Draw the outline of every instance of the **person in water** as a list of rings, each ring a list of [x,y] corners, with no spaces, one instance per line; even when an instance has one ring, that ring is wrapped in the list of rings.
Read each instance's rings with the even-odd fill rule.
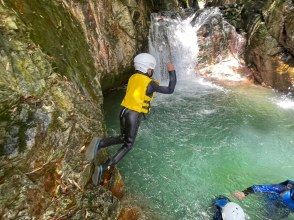
[[[294,212],[294,181],[290,180],[285,181],[278,184],[262,185],[253,185],[244,190],[240,192],[235,192],[234,194],[237,199],[242,200],[250,194],[255,193],[262,193],[266,195],[266,199],[268,206],[266,211],[268,216],[269,214],[272,219],[274,215],[278,219],[280,219],[288,216],[290,212]]]
[[[237,204],[230,201],[229,198],[228,198],[224,196],[219,196],[213,201],[213,205],[215,209],[215,213],[213,219],[214,220],[245,220],[245,214],[242,208]]]
[[[167,69],[169,73],[169,86],[161,86],[155,81],[152,78],[156,64],[155,58],[151,55],[147,53],[140,53],[134,59],[134,65],[136,72],[129,79],[125,96],[121,104],[122,107],[119,115],[121,132],[119,136],[113,137],[107,137],[100,140],[99,138],[94,138],[86,151],[87,160],[93,161],[99,150],[114,145],[123,144],[116,154],[101,165],[95,165],[94,172],[92,176],[92,180],[94,185],[100,184],[103,175],[106,170],[115,165],[132,149],[142,117],[150,112],[150,103],[152,100],[154,92],[166,94],[173,94],[177,80],[174,66],[170,63],[167,64]]]

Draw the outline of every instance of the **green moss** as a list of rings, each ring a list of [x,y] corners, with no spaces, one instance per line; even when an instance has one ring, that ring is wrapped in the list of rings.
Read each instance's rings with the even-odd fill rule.
[[[33,0],[7,0],[7,5],[17,12],[20,18],[29,28],[31,38],[36,44],[40,46],[45,53],[49,55],[52,64],[56,71],[67,76],[81,86],[84,91],[90,94],[92,98],[99,99],[98,85],[93,85],[91,80],[96,74],[96,72],[93,59],[90,53],[90,49],[87,43],[82,29],[79,24],[64,8],[61,3],[57,3],[57,1]]]
[[[57,88],[53,88],[52,95],[55,102],[57,103],[58,107],[58,108],[62,109],[66,111],[70,111],[72,110],[74,106],[70,99],[67,98],[69,97],[65,97],[64,93],[60,90],[62,89],[55,87]]]
[[[263,24],[265,23],[261,23],[258,28],[257,32],[256,33],[256,38],[260,41],[264,41],[269,34],[267,30],[265,25]]]

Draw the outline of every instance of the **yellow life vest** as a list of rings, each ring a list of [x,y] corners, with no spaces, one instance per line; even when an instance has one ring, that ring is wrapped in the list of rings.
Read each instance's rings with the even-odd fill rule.
[[[121,104],[122,106],[134,111],[141,113],[149,113],[150,109],[150,103],[152,99],[153,98],[146,95],[147,88],[152,79],[145,75],[137,73],[134,73],[130,78],[128,82],[126,94]]]

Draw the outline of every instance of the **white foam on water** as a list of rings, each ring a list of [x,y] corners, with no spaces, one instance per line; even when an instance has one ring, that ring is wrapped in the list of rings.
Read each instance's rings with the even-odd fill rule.
[[[197,80],[198,83],[204,86],[205,86],[215,89],[225,92],[229,91],[229,90],[224,88],[224,87],[217,85],[206,79],[202,77],[198,77]]]
[[[220,62],[216,64],[200,70],[200,73],[204,75],[208,75],[209,77],[214,78],[220,80],[226,80],[236,82],[238,82],[246,80],[246,77],[243,76],[237,73],[235,69],[239,67],[240,67],[240,63],[237,59],[233,57],[229,57],[229,58]]]
[[[290,98],[283,96],[280,100],[276,100],[275,103],[281,108],[289,110],[289,109],[294,110],[294,100]]]
[[[199,113],[203,115],[209,115],[213,114],[217,112],[215,109],[203,109],[202,111],[201,109]]]

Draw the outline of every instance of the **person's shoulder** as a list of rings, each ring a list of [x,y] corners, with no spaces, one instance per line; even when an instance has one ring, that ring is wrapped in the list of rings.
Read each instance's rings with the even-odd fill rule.
[[[150,84],[154,84],[159,85],[159,81],[152,79],[150,83]]]

